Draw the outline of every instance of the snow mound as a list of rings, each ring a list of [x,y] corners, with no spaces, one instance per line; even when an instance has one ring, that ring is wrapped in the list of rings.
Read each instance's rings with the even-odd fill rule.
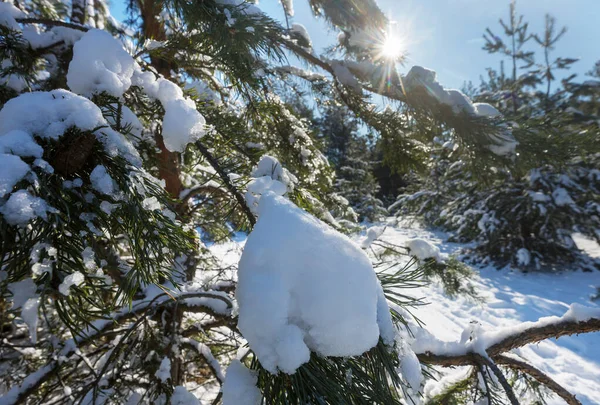
[[[102,114],[101,109],[91,101],[66,90],[59,89],[48,92],[37,92],[25,93],[8,101],[0,111],[0,137],[7,136],[13,131],[20,131],[36,137],[58,140],[70,127],[75,127],[83,131],[92,131],[103,145],[106,152],[112,156],[120,155],[139,168],[141,160],[133,145],[121,134],[111,129]],[[29,153],[38,153],[32,141],[25,150]]]
[[[277,159],[268,155],[263,155],[252,173],[253,179],[248,183],[247,190],[245,197],[248,206],[253,213],[257,214],[258,207],[261,195],[270,192],[283,197],[285,194],[294,190],[295,185],[298,181],[296,177],[283,167]]]
[[[35,142],[30,134],[20,130],[14,130],[0,136],[0,153],[11,154],[26,157],[30,156],[38,158],[41,158],[43,154],[43,149]]]
[[[11,192],[13,187],[22,179],[26,176],[30,169],[30,167],[17,156],[6,154],[0,154],[0,198]]]
[[[364,249],[369,248],[373,242],[379,238],[382,235],[386,228],[385,226],[374,226],[367,229],[367,233],[365,239],[361,241],[361,247]]]
[[[465,112],[470,115],[481,117],[494,118],[501,117],[501,113],[496,108],[489,104],[485,103],[474,103],[464,94],[458,90],[444,88],[437,80],[437,76],[435,71],[419,66],[413,66],[406,76],[402,80],[403,89],[407,94],[417,89],[424,89],[427,94],[442,104],[450,106],[455,113]],[[497,133],[489,135],[492,143],[486,147],[493,153],[499,156],[507,156],[514,155],[518,144],[508,127],[504,127]]]
[[[136,64],[133,58],[126,52],[121,43],[105,30],[91,29],[73,46],[73,58],[69,65],[67,76],[67,84],[73,92],[89,97],[96,93],[106,92],[114,97],[120,97],[129,89]]]
[[[380,334],[386,344],[393,344],[395,333],[388,306],[381,287],[367,255],[349,239],[283,198],[268,192],[260,198],[258,222],[249,236],[239,264],[236,296],[239,304],[239,328],[264,368],[275,374],[279,370],[292,375],[299,366],[309,361],[311,351],[324,356],[357,356],[377,345]]]
[[[416,238],[418,239],[410,239],[406,241],[406,247],[410,249],[410,253],[422,261],[432,258],[439,262],[442,260],[442,256],[438,247],[423,239]]]
[[[174,390],[173,394],[170,399],[170,405],[200,405],[200,401],[190,392],[183,386],[176,386]]]
[[[309,34],[308,31],[304,25],[297,23],[293,23],[291,28],[290,31],[291,33],[296,35],[304,40],[307,45],[308,48],[312,48],[312,42]]]
[[[17,225],[24,226],[31,220],[37,217],[40,217],[45,220],[47,219],[47,212],[53,211],[53,208],[49,207],[43,199],[33,196],[24,190],[18,190],[12,194],[6,203],[0,208],[0,212],[3,216],[5,221],[10,225]]]
[[[153,73],[149,72],[143,72],[138,67],[133,76],[133,84],[142,87],[145,93],[152,98],[159,100],[165,111],[162,128],[162,133],[165,146],[170,152],[183,152],[188,144],[194,142],[204,136],[206,132],[206,122],[204,117],[197,111],[196,106],[193,100],[184,96],[181,88],[176,84],[163,78],[156,79]]]
[[[247,369],[239,360],[233,360],[228,367],[223,388],[223,405],[260,405],[262,396],[257,386],[257,377],[252,371]]]

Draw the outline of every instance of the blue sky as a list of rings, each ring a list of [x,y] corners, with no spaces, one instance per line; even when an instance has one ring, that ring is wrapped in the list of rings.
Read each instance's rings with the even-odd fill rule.
[[[499,18],[507,19],[509,0],[377,0],[380,7],[396,24],[408,56],[408,62],[399,70],[406,71],[413,65],[421,65],[437,71],[439,81],[446,87],[460,88],[467,79],[479,85],[479,76],[485,73],[485,67],[499,67],[499,58],[488,54],[481,49],[483,43],[482,34],[487,26],[497,33],[501,33]],[[581,58],[571,71],[583,76],[600,57],[600,0],[522,0],[517,2],[517,9],[530,23],[531,31],[542,33],[545,13],[549,13],[556,17],[559,26],[567,26],[568,31],[556,48],[554,56]],[[307,0],[294,0],[295,15],[291,20],[305,25],[309,31],[317,54],[323,48],[336,42],[337,31],[328,28],[324,22],[317,20],[312,16]],[[280,21],[285,21],[279,0],[261,0],[259,5],[264,11]],[[117,19],[122,16],[122,2],[113,0],[114,6],[110,8]]]

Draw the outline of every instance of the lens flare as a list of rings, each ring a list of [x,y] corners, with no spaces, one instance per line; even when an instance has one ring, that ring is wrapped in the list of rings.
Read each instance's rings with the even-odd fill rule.
[[[395,36],[388,33],[381,47],[381,53],[384,58],[389,59],[396,59],[402,55],[404,50],[403,44],[400,38]]]

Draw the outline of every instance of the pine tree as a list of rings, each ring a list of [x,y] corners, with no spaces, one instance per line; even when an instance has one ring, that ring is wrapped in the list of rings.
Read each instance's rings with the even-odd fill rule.
[[[565,27],[557,31],[555,18],[546,15],[544,35],[530,34],[522,16],[517,16],[514,1],[510,7],[509,23],[500,22],[508,39],[504,40],[487,28],[484,49],[491,53],[500,52],[509,57],[513,67],[512,75],[506,76],[502,64],[499,72],[488,68],[488,78],[483,81],[475,100],[493,104],[504,115],[506,127],[515,138],[514,151],[510,159],[480,160],[481,155],[473,156],[461,148],[452,136],[439,134],[438,152],[431,155],[429,177],[419,179],[394,206],[403,212],[421,215],[429,222],[453,232],[453,238],[463,242],[477,242],[471,257],[476,263],[490,259],[501,265],[511,264],[524,269],[557,269],[556,265],[572,264],[583,269],[595,269],[599,264],[579,250],[571,237],[577,231],[598,241],[596,212],[598,179],[593,175],[600,150],[597,115],[587,115],[577,108],[593,100],[594,87],[589,81],[575,84],[573,75],[564,78],[560,87],[553,88],[552,84],[561,70],[567,70],[577,60],[559,57],[552,61],[551,53],[557,41],[567,32]],[[531,39],[541,47],[544,62],[536,63],[534,51],[524,50]],[[499,148],[496,152],[507,152]]]
[[[335,174],[307,124],[283,101],[281,89],[301,79],[327,101],[338,100],[385,143],[398,169],[417,167],[426,153],[422,138],[407,129],[434,122],[465,145],[484,151],[496,143],[494,135],[504,130],[502,124],[478,112],[465,96],[442,89],[429,95],[427,85],[436,83],[434,73],[418,67],[401,80],[393,61],[379,57],[386,19],[373,1],[363,0],[361,9],[346,1],[310,1],[315,13],[346,33],[339,51],[345,59],[325,60],[308,51],[305,42],[290,40],[289,31],[248,2],[228,0],[189,2],[148,0],[128,3],[129,21],[124,25],[114,22],[104,1],[75,1],[70,4],[35,1],[0,2],[0,294],[3,374],[1,403],[200,403],[185,387],[193,384],[220,389],[212,403],[239,404],[241,399],[255,403],[391,404],[411,400],[420,389],[421,363],[445,365],[433,352],[414,353],[409,344],[414,323],[406,308],[416,302],[397,289],[417,285],[423,271],[413,260],[390,275],[386,258],[368,256],[332,227],[342,228],[331,212],[344,211],[344,202],[331,196]],[[250,232],[239,268],[224,267],[203,244],[228,238],[236,229]],[[457,364],[475,366],[487,382],[493,371],[509,398],[515,397],[498,367],[469,353],[451,358]],[[599,330],[598,319],[557,319],[557,330],[570,333]],[[284,65],[287,51],[326,73],[320,74]],[[402,110],[380,109],[368,101],[373,93],[402,103]],[[325,346],[322,339],[344,339],[352,349]],[[309,323],[322,313],[329,315],[320,329]],[[369,31],[378,35],[369,44],[356,40]],[[257,325],[282,326],[277,337]],[[511,347],[491,347],[494,361]],[[396,256],[409,254],[389,245],[385,252]],[[521,339],[525,344],[543,336],[538,333]],[[279,276],[283,267],[296,279]],[[291,2],[285,2],[286,15],[291,16]],[[294,302],[301,295],[307,306]]]
[[[336,180],[334,188],[342,197],[346,199],[358,215],[359,220],[367,219],[372,222],[383,218],[387,213],[381,201],[376,197],[379,187],[373,174],[374,150],[374,145],[369,139],[369,134],[360,134],[360,122],[345,106],[330,102],[321,107],[321,116],[319,120],[320,134],[325,144],[324,152],[336,172]]]

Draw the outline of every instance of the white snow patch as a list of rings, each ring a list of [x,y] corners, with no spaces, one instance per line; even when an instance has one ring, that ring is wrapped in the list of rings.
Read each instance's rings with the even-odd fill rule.
[[[311,350],[325,356],[345,356],[360,355],[377,344],[380,334],[386,343],[393,343],[394,338],[391,317],[379,283],[368,258],[362,250],[346,237],[297,207],[284,198],[270,193],[261,197],[258,222],[249,236],[239,264],[236,295],[239,305],[239,328],[264,367],[274,374],[279,370],[291,374],[300,366],[309,360]]]
[[[103,165],[97,165],[90,174],[90,180],[93,188],[97,191],[103,194],[108,195],[112,195],[114,192],[114,181],[108,173],[106,169]]]
[[[29,171],[30,167],[17,156],[6,154],[0,154],[0,198],[11,192],[13,188]]]
[[[290,31],[295,34],[301,37],[305,40],[308,45],[309,48],[312,48],[312,42],[309,34],[308,31],[305,26],[299,23],[293,23],[291,28]]]
[[[8,200],[0,209],[0,213],[3,215],[6,222],[11,225],[24,226],[31,220],[37,217],[40,217],[45,220],[47,219],[47,212],[53,211],[42,198],[33,196],[24,190],[18,190],[10,196]]]
[[[173,152],[183,152],[188,144],[194,142],[206,134],[206,123],[205,119],[197,110],[194,102],[192,99],[184,97],[182,89],[176,84],[163,78],[156,79],[153,73],[149,72],[143,72],[137,69],[133,77],[133,84],[140,86],[151,97],[160,101],[165,111],[165,115],[163,119],[163,138],[166,148]]]
[[[129,89],[136,64],[134,60],[125,50],[122,44],[109,33],[103,30],[91,29],[85,33],[81,39],[73,45],[73,58],[69,65],[67,76],[67,84],[72,91],[81,95],[89,97],[97,93],[105,92],[116,97],[120,97]]]
[[[158,370],[156,371],[155,375],[160,381],[164,383],[165,382],[169,379],[171,378],[171,362],[170,360],[166,355],[162,360]]]
[[[257,375],[253,372],[245,367],[239,360],[233,360],[227,369],[225,380],[223,387],[223,405],[260,405],[262,396],[257,386]]]
[[[170,405],[200,405],[200,401],[190,392],[183,386],[175,386],[173,394],[170,399]]]
[[[563,187],[558,187],[553,191],[552,196],[556,205],[559,206],[571,205],[575,204],[566,189],[562,188]]]
[[[83,274],[79,271],[75,271],[74,273],[68,275],[59,286],[59,292],[65,296],[70,296],[70,288],[73,286],[78,286],[84,283],[85,279]]]
[[[527,266],[530,264],[531,260],[531,254],[528,249],[524,248],[521,248],[517,251],[516,256],[517,262],[519,266]]]
[[[442,258],[439,248],[431,243],[423,239],[418,238],[414,239],[410,239],[406,241],[406,247],[409,249],[411,254],[417,257],[420,261],[424,261],[428,259],[432,258],[439,262]]]
[[[37,144],[29,133],[19,130],[12,130],[1,136],[0,137],[0,154],[11,154],[24,157],[33,156],[31,157],[41,158],[43,154],[43,148]]]

